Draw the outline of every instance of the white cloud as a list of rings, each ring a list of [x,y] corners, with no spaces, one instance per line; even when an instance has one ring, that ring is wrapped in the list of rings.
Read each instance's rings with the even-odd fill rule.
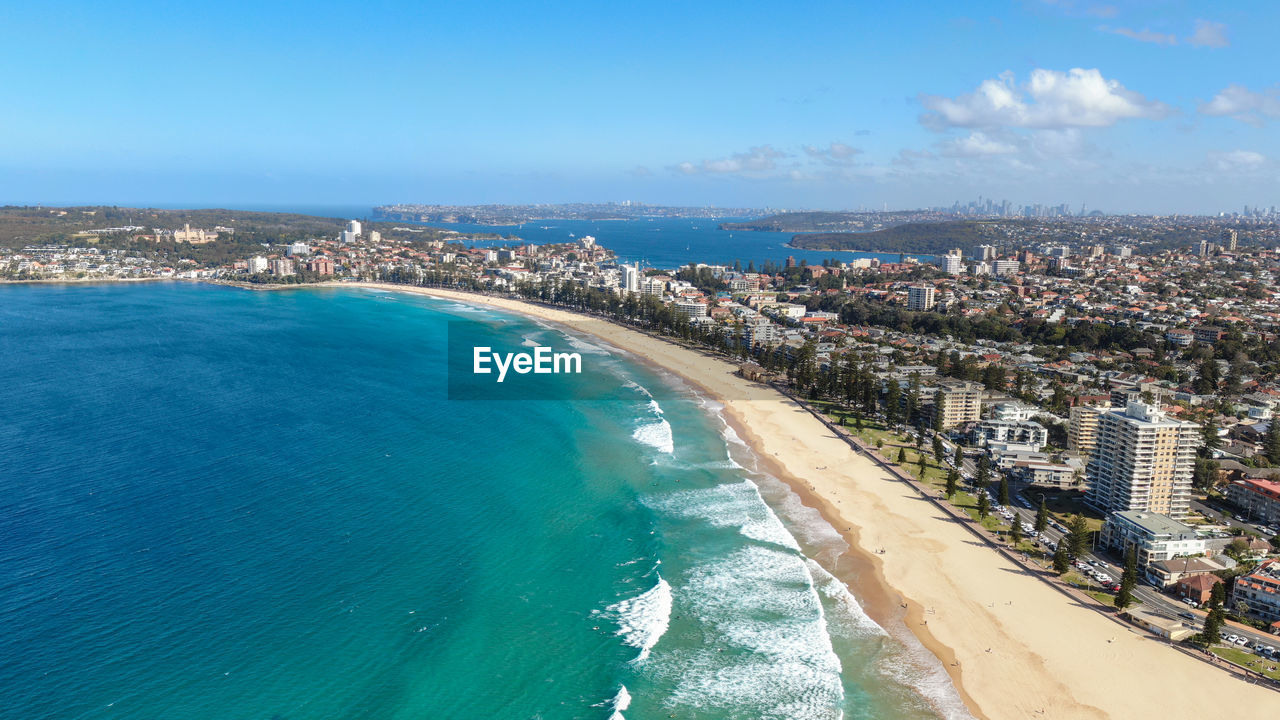
[[[1187,43],[1195,47],[1223,48],[1231,45],[1227,36],[1227,25],[1220,23],[1200,19],[1196,20],[1193,34],[1186,39]]]
[[[1104,78],[1097,69],[1074,68],[1066,72],[1042,69],[1033,70],[1027,83],[1017,86],[1012,72],[1002,73],[999,77],[983,81],[975,91],[952,98],[923,94],[920,99],[927,110],[920,119],[926,126],[939,130],[951,127],[986,128],[1006,127],[1035,128],[1099,127],[1114,125],[1119,120],[1137,118],[1163,118],[1171,112],[1168,106],[1127,89],[1117,81]]]
[[[777,169],[777,160],[790,155],[767,145],[753,147],[748,152],[736,153],[726,158],[704,160],[699,163],[682,162],[672,168],[677,172],[688,175],[701,174],[759,174]]]
[[[836,166],[849,166],[855,164],[855,156],[862,152],[859,149],[840,142],[832,142],[827,148],[823,148],[810,145],[803,146],[804,152],[811,158],[822,161],[824,164]]]
[[[999,155],[1008,155],[1017,153],[1020,149],[1011,142],[994,138],[980,131],[974,131],[967,136],[946,141],[939,145],[939,154],[948,157],[981,157]]]
[[[1156,32],[1148,29],[1136,30],[1130,28],[1101,25],[1097,29],[1102,32],[1123,36],[1141,42],[1163,45],[1177,45],[1177,35]]]
[[[1207,103],[1200,104],[1199,109],[1200,114],[1215,116],[1228,116],[1254,126],[1262,126],[1266,120],[1280,119],[1280,88],[1275,87],[1259,92],[1254,92],[1243,86],[1231,83]]]
[[[1255,151],[1241,150],[1233,150],[1231,151],[1212,151],[1207,154],[1206,158],[1208,166],[1220,172],[1228,172],[1245,173],[1263,168],[1267,163],[1267,157]]]

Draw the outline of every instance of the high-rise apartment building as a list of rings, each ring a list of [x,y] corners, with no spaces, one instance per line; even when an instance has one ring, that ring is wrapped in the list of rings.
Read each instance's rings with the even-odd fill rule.
[[[1233,252],[1237,250],[1238,242],[1238,231],[1235,229],[1227,229],[1222,232],[1222,245],[1224,249],[1230,252]]]
[[[362,231],[362,227],[360,222],[356,220],[350,220],[348,226],[348,232],[355,236],[360,236]]]
[[[912,286],[908,288],[907,309],[914,311],[926,311],[932,309],[936,303],[936,289],[931,286],[923,285],[925,286]]]
[[[1096,437],[1099,415],[1103,412],[1102,408],[1086,405],[1078,405],[1070,408],[1068,434],[1068,449],[1072,452],[1083,455],[1092,455],[1096,444]]]
[[[943,256],[941,265],[944,272],[951,275],[959,275],[963,273],[964,269],[964,265],[961,250],[957,249],[953,249]]]
[[[1094,451],[1086,469],[1090,485],[1086,501],[1103,512],[1140,511],[1163,514],[1179,520],[1188,514],[1195,453],[1201,442],[1200,428],[1196,424],[1170,418],[1156,406],[1130,400],[1125,408],[1102,411],[1098,417]]]
[[[640,274],[638,266],[630,265],[621,265],[621,288],[624,292],[631,293],[638,293],[640,290]]]

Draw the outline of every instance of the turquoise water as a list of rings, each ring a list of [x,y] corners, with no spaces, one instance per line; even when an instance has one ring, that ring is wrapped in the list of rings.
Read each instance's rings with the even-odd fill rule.
[[[817,562],[844,549],[837,535],[780,484],[754,469],[753,458],[718,418],[715,407],[675,379],[523,318],[434,299],[356,289],[264,292],[175,284],[0,287],[0,662],[1,716],[19,718],[738,718],[926,718],[964,715],[940,667],[898,630],[878,628]],[[443,345],[449,331],[462,343],[470,326],[479,338],[505,337],[510,344],[573,345],[592,372],[553,380],[591,385],[591,400],[508,402],[448,400]]]

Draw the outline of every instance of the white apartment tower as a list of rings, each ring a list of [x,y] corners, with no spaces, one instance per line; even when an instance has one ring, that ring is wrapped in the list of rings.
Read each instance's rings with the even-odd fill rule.
[[[1105,512],[1139,511],[1162,514],[1179,520],[1188,514],[1195,453],[1201,442],[1200,428],[1197,424],[1172,419],[1155,406],[1131,400],[1124,409],[1112,409],[1098,414],[1094,451],[1086,469],[1090,485],[1086,500],[1093,506]]]
[[[352,235],[357,236],[361,235],[362,230],[361,223],[356,220],[350,220],[348,226],[348,230]]]
[[[640,290],[640,274],[638,266],[634,265],[621,265],[622,281],[621,289],[628,293],[638,293]]]
[[[932,309],[936,303],[936,289],[931,286],[912,286],[908,288],[907,309],[914,311],[926,311]]]
[[[964,266],[962,254],[959,249],[953,249],[943,256],[942,261],[942,268],[944,272],[953,276],[962,274],[964,270]]]

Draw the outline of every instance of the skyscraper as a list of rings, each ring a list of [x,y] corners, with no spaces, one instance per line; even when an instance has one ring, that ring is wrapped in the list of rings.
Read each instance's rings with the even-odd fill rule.
[[[352,235],[357,236],[361,235],[362,230],[361,223],[356,220],[350,220],[349,223],[348,230]]]
[[[1201,442],[1198,424],[1171,419],[1155,406],[1131,399],[1125,408],[1113,409],[1099,413],[1094,451],[1087,467],[1087,476],[1091,480],[1086,502],[1105,512],[1136,510],[1161,514],[1176,518],[1186,517],[1189,509],[1191,483],[1195,453]]]

